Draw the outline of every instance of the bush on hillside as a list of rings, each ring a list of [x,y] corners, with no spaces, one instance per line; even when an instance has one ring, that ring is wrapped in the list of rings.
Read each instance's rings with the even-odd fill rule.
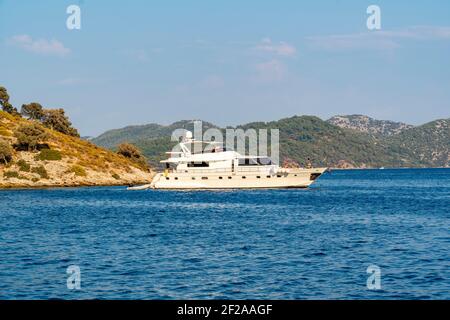
[[[0,163],[6,164],[10,162],[12,160],[13,152],[11,147],[9,143],[5,141],[0,140]]]
[[[128,143],[123,143],[118,146],[118,150],[117,153],[137,163],[142,166],[147,166],[147,161],[143,154],[141,152],[135,145]]]
[[[80,166],[76,165],[75,165],[73,166],[72,166],[69,172],[74,173],[76,177],[77,176],[82,177],[86,177],[87,175],[87,174],[84,168]]]
[[[7,179],[12,178],[19,178],[19,173],[16,171],[8,171],[4,172],[3,176]]]
[[[30,172],[31,167],[30,166],[25,160],[21,159],[22,160],[17,161],[17,163],[16,163],[19,168],[19,171],[26,172]]]
[[[40,165],[42,166],[34,167],[31,170],[32,173],[36,173],[37,174],[43,179],[49,179],[49,176],[47,171],[44,166]]]
[[[44,143],[49,138],[48,135],[42,127],[38,125],[33,123],[34,124],[26,124],[20,125],[18,129],[14,133],[14,135],[17,139],[17,143],[19,148],[23,148],[29,151],[36,151],[39,145]]]
[[[58,161],[62,159],[62,156],[59,150],[44,149],[36,156],[36,160],[46,161],[44,160],[53,161]]]

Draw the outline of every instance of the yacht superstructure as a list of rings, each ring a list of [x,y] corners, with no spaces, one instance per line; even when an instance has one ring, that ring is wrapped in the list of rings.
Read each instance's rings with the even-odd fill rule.
[[[253,188],[305,188],[309,186],[321,175],[325,172],[328,168],[283,168],[273,163],[268,157],[254,156],[245,156],[233,151],[229,151],[222,147],[222,143],[199,141],[192,139],[192,133],[188,131],[178,146],[178,151],[167,152],[169,158],[160,162],[166,165],[164,171],[155,175],[149,187],[156,189],[230,189]],[[201,151],[196,153],[191,151],[194,144],[206,144],[206,148],[200,147]]]

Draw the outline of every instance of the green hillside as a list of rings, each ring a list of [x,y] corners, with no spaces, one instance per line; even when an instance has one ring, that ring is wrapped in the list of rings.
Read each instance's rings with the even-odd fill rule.
[[[341,127],[312,116],[296,116],[275,121],[249,123],[237,127],[245,130],[250,128],[257,129],[280,129],[280,145],[281,161],[289,158],[303,165],[309,157],[315,166],[349,167],[450,167],[449,148],[450,141],[449,120],[439,120],[417,127],[408,128],[397,134],[381,137],[358,130]],[[180,121],[167,126],[155,124],[129,127],[108,131],[91,141],[106,148],[114,149],[119,143],[127,141],[137,145],[149,159],[153,166],[159,166],[159,160],[166,157],[165,152],[171,149],[175,143],[170,141],[170,135],[176,129],[181,128],[193,131],[193,121]],[[211,127],[217,127],[210,123],[204,122],[204,130]]]
[[[397,135],[392,136],[386,139],[387,149],[389,153],[397,153],[403,157],[403,166],[450,167],[450,119],[441,119],[416,127],[404,131]]]
[[[145,125],[129,126],[119,129],[110,130],[91,140],[98,145],[108,148],[113,149],[122,142],[130,142],[134,144],[139,140],[139,144],[148,142],[153,139],[158,138],[168,138],[169,142],[173,131],[177,129],[184,129],[193,131],[194,124],[193,121],[185,120],[187,121],[179,121],[169,125],[165,126],[154,123]],[[215,126],[207,122],[202,122],[204,130]]]
[[[328,123],[317,117],[311,116],[295,116],[293,117],[266,123],[250,123],[241,127],[244,129],[253,128],[258,129],[262,128],[273,129],[278,128],[280,131],[280,155],[282,161],[287,158],[292,159],[300,163],[304,163],[307,158],[311,159],[314,165],[339,167],[345,165],[357,167],[376,167],[388,163],[393,166],[395,159],[388,154],[383,146],[377,143],[375,139],[366,134],[347,129],[341,128]]]

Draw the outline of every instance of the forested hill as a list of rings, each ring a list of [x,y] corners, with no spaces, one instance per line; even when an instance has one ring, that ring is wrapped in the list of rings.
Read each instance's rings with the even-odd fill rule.
[[[343,116],[335,116],[327,120],[328,123],[338,126],[342,128],[352,129],[366,133],[375,136],[388,136],[395,135],[414,126],[400,122],[396,122],[388,120],[379,120],[363,115],[345,115]]]
[[[364,121],[365,125],[364,129],[340,126],[313,116],[296,116],[275,121],[269,122],[256,122],[238,126],[240,128],[268,129],[273,128],[280,130],[280,150],[282,163],[286,159],[303,165],[309,157],[315,166],[346,167],[446,167],[450,167],[449,150],[450,139],[449,124],[449,119],[437,120],[421,126],[415,127],[403,124],[386,126],[391,129],[379,130],[380,122],[376,121]],[[92,139],[93,143],[113,149],[122,142],[129,142],[137,145],[151,162],[153,166],[158,166],[160,160],[166,157],[165,152],[171,149],[174,143],[170,141],[170,135],[177,128],[193,129],[193,121],[179,121],[167,126],[153,124],[138,126],[134,126],[108,131],[96,138]],[[212,123],[203,122],[204,128],[215,127]],[[370,129],[370,123],[376,125],[379,129]]]

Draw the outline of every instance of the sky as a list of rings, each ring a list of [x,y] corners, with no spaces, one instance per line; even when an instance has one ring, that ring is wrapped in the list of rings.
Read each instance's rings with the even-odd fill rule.
[[[337,114],[363,114],[379,119],[388,119],[417,125],[440,118],[450,118],[450,0],[423,1],[331,0],[326,1],[202,0],[179,1],[49,0],[0,0],[0,86],[7,87],[13,105],[19,108],[23,103],[38,102],[47,108],[64,108],[83,136],[96,136],[107,130],[136,124],[157,123],[166,124],[185,119],[201,119],[223,126],[258,121],[268,121],[296,115],[315,115],[325,119]],[[381,30],[368,30],[367,23],[367,7],[376,4],[381,11]],[[81,11],[81,29],[69,30],[65,24],[69,16],[66,11],[70,5],[78,5]]]

